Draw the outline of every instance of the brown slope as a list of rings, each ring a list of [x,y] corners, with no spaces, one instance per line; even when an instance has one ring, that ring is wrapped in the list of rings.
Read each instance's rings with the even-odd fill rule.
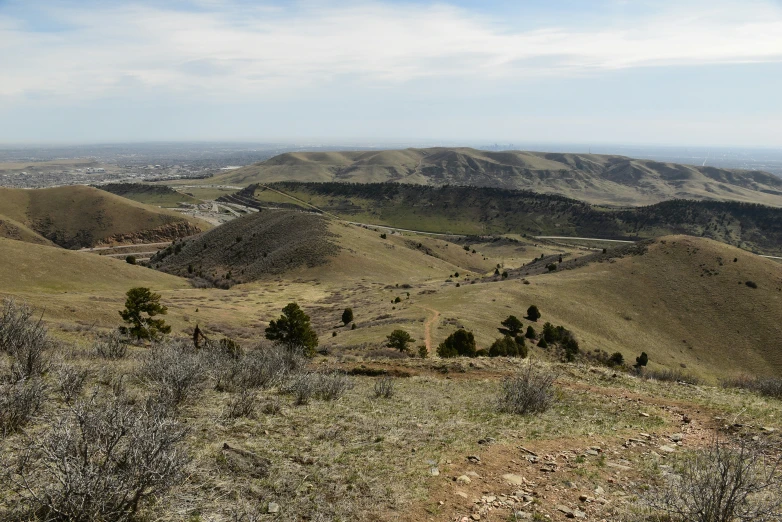
[[[763,172],[692,166],[633,159],[621,156],[510,151],[495,152],[464,148],[438,148],[360,152],[290,153],[210,179],[210,184],[215,182],[244,185],[285,181],[323,182],[332,181],[365,183],[390,181],[430,185],[463,185],[526,189],[539,192],[559,194],[597,204],[644,205],[672,199],[683,198],[754,202],[774,206],[782,206],[782,179]]]
[[[168,240],[193,234],[209,228],[208,224],[184,217],[174,212],[145,205],[87,186],[68,186],[54,188],[29,190],[0,188],[0,219],[18,230],[3,235],[11,238],[40,243],[50,242],[66,248],[86,247],[117,242],[151,241]]]

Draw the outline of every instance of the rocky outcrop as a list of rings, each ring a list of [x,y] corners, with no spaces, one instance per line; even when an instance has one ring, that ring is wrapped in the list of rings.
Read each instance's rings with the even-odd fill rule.
[[[95,242],[96,246],[106,245],[127,244],[140,244],[147,243],[168,242],[178,239],[191,236],[203,232],[198,226],[186,221],[180,221],[169,223],[159,227],[131,233],[118,234],[101,239]]]

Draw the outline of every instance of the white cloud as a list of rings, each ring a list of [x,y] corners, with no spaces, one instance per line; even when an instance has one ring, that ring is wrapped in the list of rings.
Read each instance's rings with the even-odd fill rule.
[[[142,3],[111,7],[98,4],[85,8],[49,9],[47,14],[71,29],[57,32],[30,32],[23,21],[0,13],[0,103],[35,94],[38,101],[47,97],[60,101],[153,92],[188,97],[286,95],[301,89],[349,80],[376,87],[396,87],[420,78],[481,78],[485,81],[541,75],[572,75],[633,67],[782,61],[782,13],[773,2],[710,3],[664,8],[651,17],[622,20],[624,27],[608,19],[601,27],[543,27],[532,30],[515,30],[509,23],[442,4],[428,5],[369,3],[336,7],[320,4],[283,9],[201,1],[201,11],[154,7]]]

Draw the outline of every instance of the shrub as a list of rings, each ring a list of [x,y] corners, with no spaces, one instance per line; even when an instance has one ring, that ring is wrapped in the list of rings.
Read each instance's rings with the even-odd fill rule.
[[[528,339],[534,339],[538,336],[537,335],[534,329],[530,324],[527,328],[525,336]]]
[[[759,448],[741,439],[735,447],[720,441],[713,442],[709,447],[678,458],[674,463],[673,472],[668,474],[663,485],[650,491],[646,498],[647,503],[656,511],[665,513],[676,520],[692,522],[774,521],[782,518],[782,475],[780,468],[782,461],[779,456],[769,457]]]
[[[136,257],[132,255],[127,255],[129,256],[126,256],[125,260],[128,264],[135,265],[136,263]]]
[[[40,376],[46,372],[49,366],[47,353],[54,344],[42,322],[42,317],[35,319],[33,309],[24,303],[18,304],[12,299],[5,299],[0,310],[0,350],[8,354],[12,358],[11,371],[11,378],[16,381],[31,379]]]
[[[380,235],[381,239],[387,239],[387,234],[385,233],[381,233]]]
[[[118,332],[111,332],[110,334],[97,338],[92,345],[92,350],[96,357],[115,360],[124,358],[127,354],[128,346],[128,338]]]
[[[294,375],[286,390],[294,395],[296,404],[302,405],[307,403],[313,398],[329,401],[338,399],[347,391],[353,387],[353,383],[352,379],[343,373],[336,371],[327,373],[304,372]]]
[[[757,289],[758,287],[757,283],[756,283],[753,281],[746,281],[746,286],[750,288]]]
[[[408,352],[408,344],[412,343],[414,340],[406,330],[397,329],[387,336],[387,341],[386,345],[387,347],[399,350],[401,352]]]
[[[397,296],[393,301],[393,303],[400,303],[402,301],[401,298],[402,297]]]
[[[527,313],[527,318],[532,321],[537,322],[537,321],[541,316],[540,312],[537,306],[533,305],[528,308]]]
[[[437,349],[438,355],[443,358],[461,356],[476,357],[476,347],[473,333],[460,329],[453,333],[440,344]]]
[[[501,322],[502,328],[499,328],[500,333],[506,336],[516,337],[521,334],[523,328],[523,324],[518,318],[513,315],[511,315]]]
[[[40,379],[23,379],[13,383],[0,384],[0,434],[5,436],[22,428],[30,422],[34,416],[38,414],[46,398],[46,388]]]
[[[28,439],[4,477],[16,498],[19,509],[29,509],[28,517],[35,513],[36,519],[49,520],[122,522],[131,520],[140,508],[150,500],[160,498],[173,486],[181,481],[187,458],[181,447],[186,431],[162,409],[150,402],[141,407],[130,405],[122,397],[103,400],[94,395],[87,401],[79,401],[66,413],[54,421],[44,436]]]
[[[229,399],[229,400],[223,412],[223,417],[229,419],[234,419],[242,417],[251,417],[254,415],[257,398],[257,393],[248,389],[244,389]]]
[[[420,345],[419,347],[418,345],[418,354],[421,359],[425,359],[428,358],[429,354],[428,348],[424,345]]]
[[[523,415],[544,412],[549,408],[554,399],[553,384],[556,378],[554,374],[539,368],[535,365],[529,364],[526,369],[513,377],[506,378],[503,382],[498,404],[500,411]]]
[[[624,364],[624,360],[623,356],[620,352],[616,352],[612,354],[608,360],[608,364],[612,366],[620,366]]]
[[[281,385],[288,380],[291,375],[305,366],[305,359],[301,354],[293,353],[282,347],[275,346],[267,348],[252,350],[240,359],[223,366],[222,370],[223,374],[224,389],[233,388],[243,389],[248,388],[268,388]],[[218,386],[221,381],[218,377]],[[216,364],[215,368],[221,369]]]
[[[346,325],[350,323],[354,320],[354,317],[352,308],[346,308],[343,313],[341,318],[344,325]]]
[[[746,389],[764,396],[780,399],[782,399],[782,378],[776,377],[750,377],[745,376],[724,380],[720,383],[725,387],[733,387]]]
[[[636,357],[636,362],[635,366],[638,370],[639,368],[647,366],[649,358],[646,352],[642,352],[640,356]]]
[[[384,376],[376,381],[374,385],[374,389],[375,397],[380,398],[391,398],[394,394],[395,383],[394,379],[389,376]]]
[[[690,384],[700,384],[701,380],[697,377],[689,373],[676,369],[668,369],[654,370],[644,369],[640,374],[641,377],[645,379],[651,379],[664,382],[682,382]]]
[[[203,357],[187,343],[178,340],[166,343],[160,343],[153,346],[146,355],[139,371],[140,377],[157,388],[161,401],[173,407],[178,406],[194,393],[206,379],[207,375]]]
[[[548,344],[546,341],[545,337],[541,337],[541,338],[537,344],[538,347],[546,349],[547,347],[548,349]]]
[[[87,379],[89,372],[84,369],[80,369],[70,365],[63,364],[56,369],[58,388],[62,395],[66,403],[70,404],[81,394]]]
[[[488,350],[488,355],[492,357],[504,356],[513,357],[521,357],[523,358],[527,356],[527,349],[523,337],[514,338],[507,335],[499,339],[495,340]]]

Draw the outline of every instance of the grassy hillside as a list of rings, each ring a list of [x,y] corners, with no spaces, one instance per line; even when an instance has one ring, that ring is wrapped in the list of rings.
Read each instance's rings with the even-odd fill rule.
[[[499,234],[555,235],[625,239],[651,238],[669,234],[685,234],[710,238],[747,249],[771,255],[782,254],[782,209],[745,203],[681,200],[668,201],[645,207],[618,209],[600,207],[558,196],[502,189],[465,187],[427,187],[397,184],[357,184],[329,183],[317,184],[279,183],[265,187],[251,186],[235,196],[245,201],[253,199],[262,206],[295,205],[307,209],[309,204],[346,220],[433,232],[476,235]]]
[[[140,203],[163,207],[178,207],[180,203],[198,203],[201,201],[193,197],[179,192],[165,185],[156,185],[136,183],[113,183],[97,186],[96,188]]]
[[[0,220],[10,224],[0,229],[5,237],[43,243],[50,242],[66,248],[86,247],[104,244],[140,241],[145,242],[169,240],[194,234],[210,227],[207,223],[182,216],[174,212],[147,206],[91,187],[81,186],[67,186],[54,188],[29,190],[0,188]]]
[[[782,338],[782,266],[774,262],[711,240],[681,236],[669,236],[655,241],[640,255],[630,255],[576,269],[527,277],[528,285],[518,279],[448,288],[420,298],[429,306],[459,320],[465,327],[475,330],[478,343],[486,347],[495,338],[498,320],[513,312],[520,318],[531,303],[539,306],[544,315],[535,326],[539,330],[546,321],[563,325],[576,333],[583,349],[622,353],[631,362],[644,350],[649,354],[651,367],[664,367],[695,373],[708,378],[746,373],[782,375],[782,353],[779,349]],[[453,327],[439,330],[432,341],[436,344],[452,331]],[[546,353],[541,348],[534,348],[533,353]],[[747,286],[747,281],[753,282],[758,288]]]
[[[308,182],[325,182],[334,181],[359,183],[396,182],[437,186],[460,185],[530,190],[535,192],[562,195],[597,204],[612,205],[646,205],[672,199],[688,199],[753,202],[782,207],[782,179],[765,172],[693,166],[634,159],[621,156],[510,151],[494,152],[465,148],[430,148],[380,151],[344,152],[286,153],[257,164],[245,167],[211,178],[208,182],[241,185],[287,181]]]
[[[186,282],[178,278],[145,268],[128,264],[124,260],[114,259],[87,253],[70,251],[50,246],[36,245],[24,242],[0,238],[0,287],[2,293],[31,292],[49,293],[102,291],[109,289],[123,288],[130,285],[149,286],[156,288],[178,288],[187,287]]]

